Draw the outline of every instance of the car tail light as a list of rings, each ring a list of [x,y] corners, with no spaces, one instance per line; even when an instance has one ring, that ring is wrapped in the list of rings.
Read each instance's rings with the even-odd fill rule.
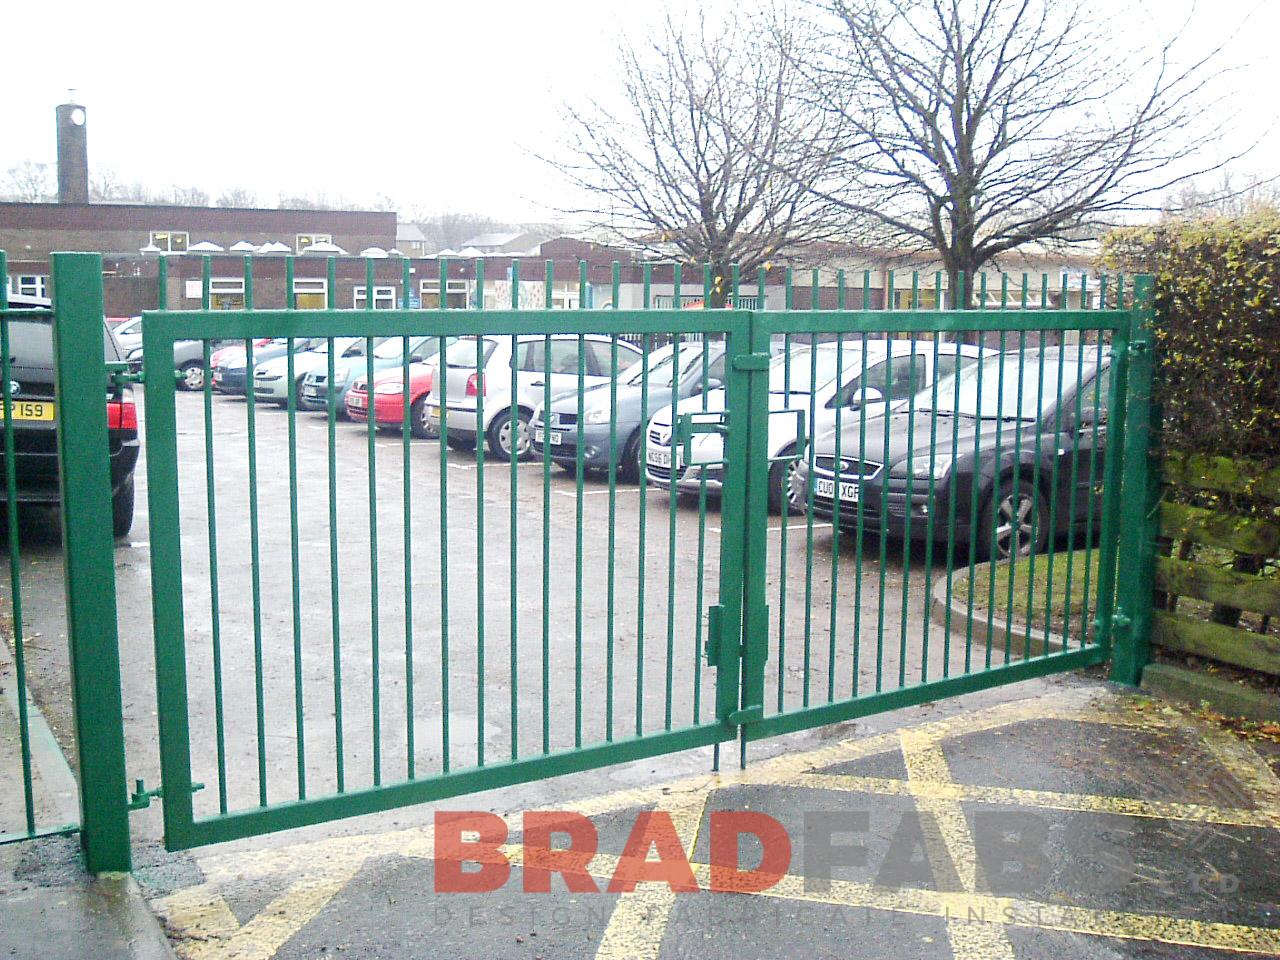
[[[466,385],[465,396],[483,396],[487,395],[484,384],[483,377],[477,373],[472,373],[468,378]]]
[[[123,401],[109,401],[107,405],[108,419],[108,428],[115,430],[137,430],[138,426],[137,409],[135,403],[131,400]]]

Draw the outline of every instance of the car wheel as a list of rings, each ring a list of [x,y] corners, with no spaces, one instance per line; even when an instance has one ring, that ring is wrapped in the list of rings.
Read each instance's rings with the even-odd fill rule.
[[[426,393],[412,403],[410,410],[410,427],[412,435],[420,439],[438,439],[439,435],[438,429],[431,421],[427,413]]]
[[[1003,479],[998,501],[987,505],[984,512],[985,519],[981,529],[994,540],[993,560],[1005,560],[1015,557],[1026,557],[1045,550],[1050,532],[1047,527],[1047,514],[1043,493],[1027,478],[1008,477]],[[986,546],[990,550],[993,545],[989,542]]]
[[[641,438],[640,428],[631,435],[624,447],[621,457],[618,474],[622,481],[628,483],[638,483],[645,465],[642,461]]]
[[[180,379],[179,383],[182,388],[189,391],[195,391],[203,389],[205,380],[203,363],[196,361],[190,361],[179,368]]]
[[[788,459],[784,461],[775,462],[770,466],[768,500],[770,512],[780,514],[784,513],[784,502],[787,514],[803,514],[805,506],[805,499],[794,494],[792,481],[798,469],[798,459]],[[789,457],[796,452],[794,448],[788,448],[780,455]]]
[[[493,455],[503,460],[509,461],[514,457],[522,460],[528,458],[531,450],[531,432],[529,427],[530,415],[523,411],[517,411],[513,418],[511,410],[506,410],[496,416],[491,423],[488,432],[488,446]]]
[[[134,516],[135,496],[134,480],[132,475],[119,490],[113,495],[112,502],[113,524],[113,535],[117,538],[123,538],[128,534],[132,526]]]

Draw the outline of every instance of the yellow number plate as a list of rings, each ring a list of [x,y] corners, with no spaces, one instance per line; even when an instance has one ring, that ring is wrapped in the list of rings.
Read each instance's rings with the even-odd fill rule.
[[[12,400],[11,404],[13,419],[31,421],[53,421],[55,417],[55,404],[50,402],[26,401]],[[3,402],[0,402],[0,419],[4,418]]]

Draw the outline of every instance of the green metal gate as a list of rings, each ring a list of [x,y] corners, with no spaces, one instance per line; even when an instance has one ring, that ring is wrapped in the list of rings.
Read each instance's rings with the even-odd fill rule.
[[[328,310],[254,309],[253,261],[244,259],[244,309],[210,310],[211,263],[205,258],[202,310],[148,312],[143,325],[148,369],[146,424],[157,676],[166,843],[175,850],[714,744],[748,741],[1113,659],[1116,677],[1137,681],[1150,583],[1131,576],[1117,604],[1116,556],[1148,557],[1149,287],[1141,280],[1128,309],[1123,281],[1093,309],[1029,309],[1027,282],[1012,308],[1006,284],[996,308],[984,286],[977,310],[921,311],[918,279],[906,311],[846,310],[843,275],[836,311],[650,310],[650,268],[644,270],[644,310],[551,310],[554,265],[547,263],[540,305],[522,304],[518,265],[509,278],[510,308],[413,310],[335,310],[336,266],[328,261]],[[680,371],[682,349],[708,384],[713,351],[723,349],[725,409],[673,414],[669,441],[649,429],[661,370],[644,358],[631,367],[647,413],[633,447],[619,429],[617,395],[630,343],[647,355],[661,342]],[[483,430],[469,441],[454,435],[460,415],[484,424],[486,396],[529,394],[518,357],[543,352],[537,396],[509,407],[507,442],[543,426],[541,456],[494,462]],[[446,380],[462,354],[470,406],[435,414],[449,442],[414,444],[411,357],[433,355]],[[789,385],[834,350],[838,382],[858,364],[862,401],[835,404],[835,450],[823,454],[813,391],[794,408]],[[355,345],[368,409],[386,395],[400,408],[400,427],[381,436],[373,414],[358,431],[338,425],[343,344]],[[928,466],[897,477],[887,454],[868,475],[877,441],[888,454],[891,426],[921,416],[929,397]],[[259,408],[253,338],[284,338],[284,420]],[[588,352],[607,394],[608,469],[587,477]],[[1000,511],[1010,504],[1010,543],[1048,523],[1049,537],[978,587],[982,558],[997,547]],[[243,343],[246,397],[243,407],[214,400],[216,342]],[[908,393],[898,401],[886,366],[883,416],[869,414],[868,365],[877,357],[906,357]],[[184,395],[166,373],[176,342],[203,339],[203,389]],[[961,451],[962,390],[986,404],[995,377],[994,434]],[[552,392],[553,343],[577,343],[577,369]],[[780,463],[800,513],[771,517],[768,504]],[[301,364],[325,383],[318,413],[303,411]],[[860,425],[857,482],[843,480],[850,418]],[[556,422],[574,453],[564,477],[551,468]],[[769,433],[779,418],[797,423],[797,444],[775,451]],[[487,354],[510,353],[501,384],[488,380]],[[831,455],[831,497],[822,523],[822,458]],[[1019,566],[1031,588],[1025,612],[1013,610]],[[649,443],[667,442],[669,468],[649,467]],[[942,377],[939,357],[950,353],[970,374]],[[1025,534],[1021,506],[1029,489],[1041,500]],[[703,434],[715,437],[715,457],[695,459]],[[642,465],[636,486],[620,482],[634,455]],[[1049,587],[1036,599],[1036,562],[1048,571]],[[474,280],[476,304],[487,302],[482,264]],[[1144,494],[1122,515],[1121,488]],[[934,469],[950,429],[949,469]],[[586,265],[580,266],[579,304],[588,303]],[[365,263],[366,291],[380,279],[373,261]],[[300,349],[318,338],[325,360]],[[943,344],[970,341],[969,354]],[[1065,629],[1053,630],[1059,601]]]

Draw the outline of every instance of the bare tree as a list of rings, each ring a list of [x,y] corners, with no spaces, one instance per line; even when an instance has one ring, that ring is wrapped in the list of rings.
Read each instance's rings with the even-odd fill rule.
[[[727,297],[730,264],[738,263],[745,273],[832,234],[828,200],[808,188],[824,177],[829,160],[830,125],[840,118],[805,108],[791,27],[785,23],[770,32],[735,22],[719,29],[699,21],[696,30],[685,32],[669,19],[660,34],[639,46],[625,44],[620,51],[621,99],[617,105],[599,98],[566,108],[567,159],[552,161],[588,199],[582,208],[564,212],[593,219],[592,226],[622,237],[652,254],[711,264],[716,282],[711,305],[721,305]]]
[[[220,192],[217,199],[217,206],[232,208],[250,208],[258,205],[258,199],[252,191],[242,187],[233,187]]]
[[[1226,173],[1211,188],[1195,184],[1187,184],[1167,198],[1162,212],[1167,219],[1195,219],[1209,217],[1240,217],[1265,209],[1280,209],[1280,178],[1263,179],[1249,178],[1242,182]]]
[[[6,175],[7,195],[10,199],[21,202],[46,202],[54,195],[53,178],[50,164],[26,160],[10,168]]]
[[[210,198],[208,192],[196,186],[182,187],[174,185],[166,198],[166,202],[178,205],[189,206],[209,206]]]
[[[429,248],[437,251],[445,249],[460,250],[468,240],[480,234],[513,230],[513,225],[482,214],[454,212],[431,214],[415,209],[406,216],[408,221],[414,223],[422,230]]]
[[[1171,40],[1136,58],[1120,51],[1104,17],[1086,0],[818,0],[833,17],[824,55],[805,66],[816,98],[843,122],[848,137],[839,147],[835,175],[816,189],[852,214],[870,242],[939,256],[955,291],[958,273],[972,274],[1002,254],[1030,243],[1071,244],[1095,238],[1103,227],[1137,211],[1158,209],[1163,196],[1180,184],[1223,164],[1206,165],[1196,154],[1219,138],[1223,119],[1202,93],[1216,62],[1212,55],[1178,68]]]

